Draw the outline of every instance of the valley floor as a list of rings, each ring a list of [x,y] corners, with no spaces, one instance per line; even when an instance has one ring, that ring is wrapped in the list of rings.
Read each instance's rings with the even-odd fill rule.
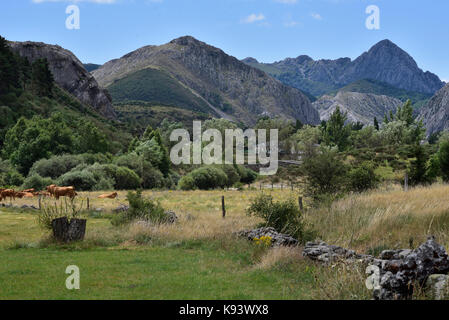
[[[365,287],[366,276],[362,267],[340,265],[328,267],[318,265],[302,257],[300,248],[286,248],[268,249],[236,237],[231,233],[257,225],[257,219],[246,216],[245,211],[250,202],[261,191],[255,190],[243,191],[145,192],[144,196],[157,198],[165,208],[175,211],[180,219],[176,225],[154,227],[136,224],[126,227],[113,227],[110,222],[111,210],[125,201],[125,192],[120,192],[118,200],[102,200],[95,198],[101,193],[82,193],[79,200],[89,201],[92,211],[86,216],[88,220],[86,239],[82,243],[60,245],[48,240],[48,235],[38,227],[36,210],[0,209],[0,299],[371,299],[371,294]],[[338,201],[328,208],[308,209],[305,214],[306,225],[326,242],[354,249],[361,253],[377,254],[387,248],[417,247],[429,233],[436,235],[438,241],[449,248],[449,185],[435,185],[404,192],[396,187],[348,197]],[[81,289],[73,291],[66,289],[65,282],[68,276],[65,271],[68,265],[78,265],[81,275]],[[284,190],[269,191],[277,200],[300,196],[297,191]],[[227,210],[226,220],[221,217],[221,195],[225,195]],[[18,205],[37,205],[36,199],[16,201]],[[420,295],[415,298],[426,298]]]

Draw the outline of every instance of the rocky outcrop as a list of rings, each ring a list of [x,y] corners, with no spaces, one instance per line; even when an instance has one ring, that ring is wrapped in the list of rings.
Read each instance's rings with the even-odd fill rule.
[[[382,300],[399,300],[408,299],[412,297],[415,282],[424,286],[430,275],[437,274],[447,274],[449,271],[449,262],[448,255],[444,247],[437,243],[433,237],[429,237],[427,241],[416,249],[408,252],[404,253],[402,257],[396,254],[392,255],[390,260],[385,260],[379,259],[373,261],[371,270],[378,270],[378,284],[374,288],[373,294],[375,299]]]
[[[431,99],[421,110],[418,119],[422,120],[427,130],[427,134],[430,135],[437,132],[445,130],[449,130],[449,84],[446,84],[443,88],[436,93]]]
[[[222,117],[253,125],[261,115],[269,115],[292,119],[299,119],[304,123],[315,124],[319,123],[319,116],[307,97],[298,90],[287,86],[269,76],[265,72],[247,65],[218,49],[188,36],[176,39],[167,44],[160,46],[147,46],[130,53],[119,59],[112,60],[92,73],[101,85],[106,87],[121,79],[147,68],[155,68],[163,70],[181,84],[206,102],[212,111]]]
[[[303,255],[312,260],[325,264],[338,262],[353,263],[360,262],[367,265],[366,272],[368,276],[366,283],[367,287],[372,290],[374,299],[379,300],[403,300],[411,298],[414,290],[414,286],[417,282],[422,287],[426,286],[433,291],[436,298],[441,298],[443,294],[443,289],[447,288],[448,277],[446,275],[449,271],[449,259],[445,248],[436,242],[434,237],[429,237],[428,240],[416,249],[386,250],[382,252],[378,258],[368,255],[359,254],[354,251],[325,243],[321,241],[311,242],[307,243],[303,251]]]
[[[384,39],[372,47],[369,51],[364,53],[353,61],[349,58],[342,58],[335,60],[314,60],[308,56],[302,55],[296,58],[290,58],[270,64],[258,64],[251,60],[248,64],[268,71],[286,84],[319,96],[353,82],[364,79],[371,79],[381,81],[401,89],[428,94],[433,94],[445,84],[434,74],[422,71],[411,56],[392,42]]]
[[[315,261],[326,264],[334,262],[349,260],[356,261],[356,260],[363,261],[371,261],[375,258],[369,255],[365,255],[357,254],[355,251],[346,249],[338,246],[328,244],[322,241],[317,241],[313,242],[308,242],[305,246],[303,252],[303,256]]]
[[[260,239],[263,237],[271,237],[271,246],[294,246],[298,245],[298,240],[295,239],[288,235],[277,232],[274,228],[269,227],[259,228],[258,229],[241,231],[236,234],[239,236],[244,237],[253,242],[256,239]]]
[[[398,99],[382,95],[353,92],[345,92],[339,91],[335,97],[326,95],[314,102],[313,106],[319,111],[321,120],[328,120],[337,107],[340,107],[340,111],[347,112],[348,117],[348,121],[353,123],[360,122],[366,125],[372,125],[375,117],[380,121],[383,119],[384,115],[389,113],[391,111],[395,111],[398,106],[403,103]]]
[[[86,70],[82,64],[73,53],[56,45],[51,45],[42,43],[30,42],[10,42],[9,44],[13,51],[26,58],[31,62],[44,57],[48,60],[50,69],[57,84],[74,96],[82,103],[89,106],[97,112],[110,119],[115,119],[116,115],[111,103],[111,99],[107,91],[99,87],[98,83],[90,73]]]

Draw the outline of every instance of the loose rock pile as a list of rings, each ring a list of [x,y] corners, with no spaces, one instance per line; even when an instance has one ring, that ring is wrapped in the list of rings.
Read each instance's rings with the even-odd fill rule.
[[[379,284],[373,291],[374,298],[380,300],[398,300],[411,298],[413,291],[413,285],[415,281],[424,286],[431,275],[438,274],[447,274],[449,271],[449,262],[448,255],[444,247],[438,244],[433,237],[429,237],[426,242],[414,250],[404,250],[392,254],[384,251],[381,255],[382,258],[391,257],[391,259],[375,259],[372,264],[379,269],[379,275],[380,279]]]
[[[272,246],[294,246],[298,245],[298,240],[295,239],[288,235],[277,232],[274,228],[268,227],[263,227],[265,228],[260,228],[252,230],[246,230],[236,233],[240,236],[245,237],[249,240],[252,241],[257,238],[258,239],[265,236],[265,237],[269,236],[272,240]]]
[[[361,255],[352,250],[350,250],[340,247],[334,245],[330,245],[322,241],[315,242],[308,242],[305,247],[303,251],[303,256],[307,257],[313,260],[323,263],[329,263],[337,261],[347,260],[351,260],[372,261],[374,257],[367,255]]]
[[[347,261],[351,262],[360,261],[368,265],[367,272],[370,276],[373,289],[373,297],[377,300],[398,300],[411,299],[413,292],[415,283],[431,288],[436,299],[441,298],[443,288],[448,284],[449,276],[445,275],[449,272],[449,260],[448,255],[444,247],[437,243],[433,237],[429,237],[427,241],[414,250],[407,249],[395,250],[386,250],[381,253],[378,259],[371,256],[358,254],[352,250],[345,249],[337,246],[329,245],[321,241],[307,243],[303,251],[303,255],[315,261],[323,263],[329,263],[339,261]]]

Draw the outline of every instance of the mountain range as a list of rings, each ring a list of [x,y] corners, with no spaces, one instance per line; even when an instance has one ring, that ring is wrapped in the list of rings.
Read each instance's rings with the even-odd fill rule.
[[[334,60],[314,60],[306,55],[301,55],[296,58],[289,58],[273,63],[259,63],[255,58],[247,58],[241,61],[264,71],[288,85],[308,92],[316,96],[320,96],[334,90],[338,89],[358,80],[367,79],[375,80],[389,84],[399,89],[433,95],[438,90],[442,88],[444,84],[434,73],[421,71],[414,59],[406,52],[389,40],[383,40],[378,43],[354,60],[347,58],[342,58]]]
[[[216,48],[186,35],[161,46],[145,46],[102,65],[88,64],[83,65],[73,53],[58,46],[32,42],[9,42],[10,47],[17,53],[32,61],[38,58],[47,58],[51,70],[59,86],[106,119],[117,119],[131,123],[138,122],[142,127],[148,124],[156,124],[163,118],[179,121],[217,117],[225,118],[246,125],[252,125],[262,116],[280,117],[317,125],[321,119],[326,120],[337,106],[348,112],[349,121],[371,124],[375,116],[380,122],[385,114],[410,98],[430,134],[449,127],[449,88],[434,74],[422,71],[410,55],[388,40],[381,41],[354,61],[348,58],[333,60],[314,60],[304,55],[294,59],[289,58],[272,64],[261,64],[251,57],[241,61]]]
[[[146,46],[117,59],[108,62],[92,73],[99,83],[110,91],[112,97],[116,102],[136,101],[185,107],[195,111],[221,117],[252,126],[262,116],[268,115],[300,120],[304,123],[316,124],[320,121],[318,113],[312,106],[308,98],[299,90],[283,84],[259,69],[249,66],[219,49],[197,40],[189,36],[179,38],[160,46]]]

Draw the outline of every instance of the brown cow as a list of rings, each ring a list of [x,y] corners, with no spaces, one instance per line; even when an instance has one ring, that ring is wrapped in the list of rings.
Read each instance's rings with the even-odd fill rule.
[[[59,199],[59,197],[70,197],[72,200],[77,194],[74,187],[55,187],[54,190],[54,195],[58,201]]]
[[[16,192],[12,189],[7,189],[1,192],[1,196],[3,199],[10,198],[10,202],[13,198],[15,201],[15,196]]]
[[[27,193],[23,192],[15,192],[15,193],[14,197],[17,198],[22,199],[25,195]]]
[[[54,191],[56,187],[57,189],[57,186],[53,184],[51,185],[46,187],[46,191],[52,196],[54,196]]]
[[[27,189],[22,191],[22,192],[29,193],[34,193],[35,191],[35,189],[33,188],[29,189]]]
[[[35,195],[32,193],[28,192],[24,192],[24,197],[27,198],[33,198]]]
[[[106,199],[106,198],[110,199],[114,199],[117,198],[118,194],[119,193],[115,192],[110,194],[104,194],[97,197],[101,199]]]

